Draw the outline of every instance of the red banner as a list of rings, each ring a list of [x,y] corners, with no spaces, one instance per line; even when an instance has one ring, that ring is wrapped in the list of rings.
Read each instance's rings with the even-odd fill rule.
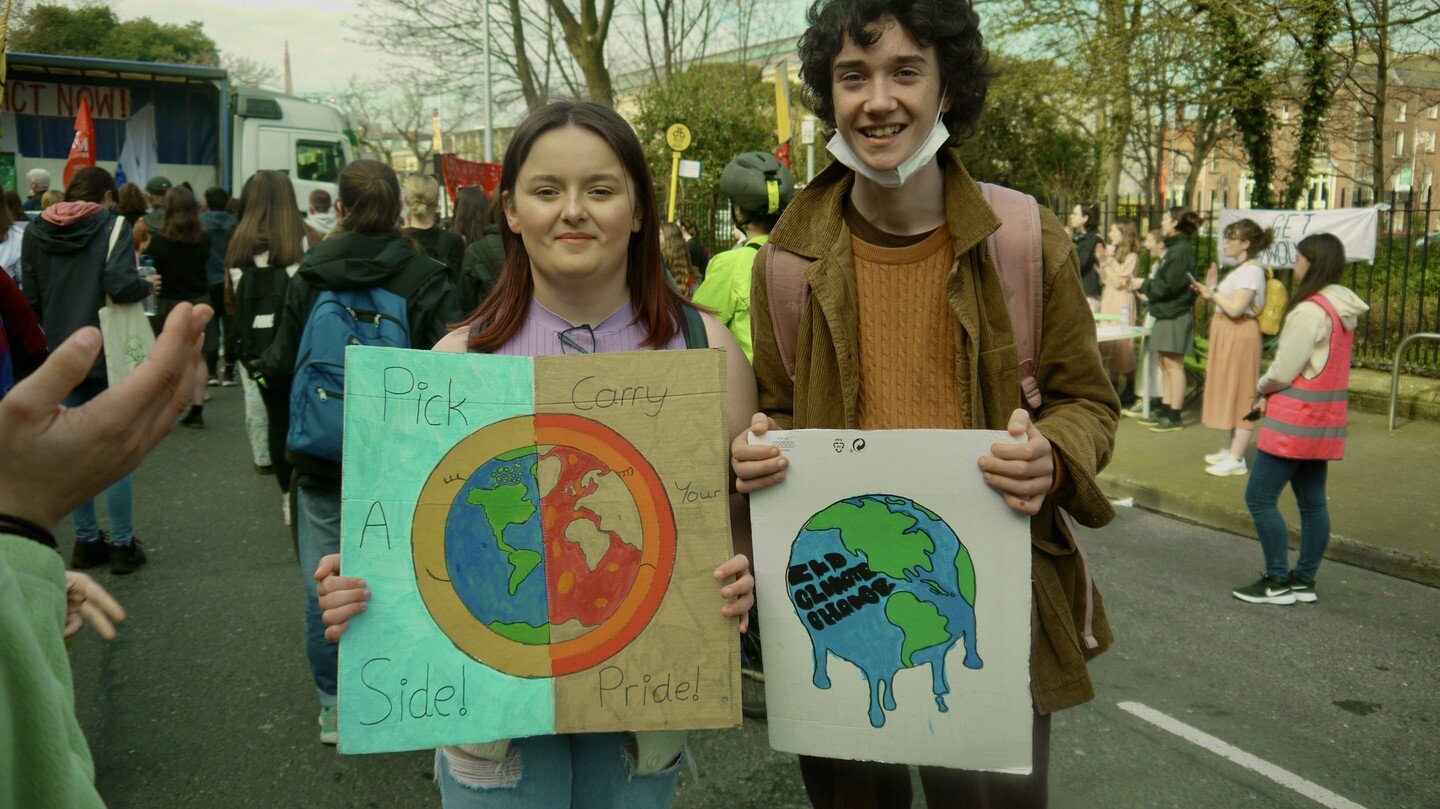
[[[82,96],[74,125],[75,134],[63,173],[62,183],[68,185],[73,174],[80,168],[95,165],[94,149],[95,129],[90,110],[89,99]]]
[[[468,161],[451,154],[446,154],[441,157],[441,170],[448,195],[453,203],[457,190],[462,187],[479,186],[485,191],[487,198],[493,197],[500,183],[503,164]]]

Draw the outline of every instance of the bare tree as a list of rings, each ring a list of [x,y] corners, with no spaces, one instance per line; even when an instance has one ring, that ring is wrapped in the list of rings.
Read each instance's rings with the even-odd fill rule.
[[[1357,125],[1357,141],[1366,143],[1369,153],[1369,169],[1364,179],[1369,186],[1373,200],[1380,201],[1389,178],[1385,155],[1385,125],[1392,96],[1391,73],[1397,61],[1419,53],[1426,47],[1434,48],[1440,36],[1440,4],[1432,0],[1341,0],[1342,36],[1348,43],[1342,50],[1344,58],[1341,87],[1354,105],[1343,118]]]
[[[228,73],[232,84],[244,87],[260,87],[274,84],[280,77],[280,72],[276,67],[248,57],[227,52],[222,54],[221,65]]]

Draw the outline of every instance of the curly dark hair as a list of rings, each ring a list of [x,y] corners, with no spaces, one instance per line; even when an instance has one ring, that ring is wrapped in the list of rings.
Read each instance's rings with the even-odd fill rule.
[[[923,47],[935,46],[942,82],[952,103],[942,119],[955,140],[972,134],[982,112],[990,81],[995,77],[971,0],[816,0],[807,12],[808,28],[799,41],[800,71],[808,104],[820,120],[832,129],[836,127],[831,68],[847,39],[866,47],[877,42],[885,29],[876,23],[887,17],[896,21]]]

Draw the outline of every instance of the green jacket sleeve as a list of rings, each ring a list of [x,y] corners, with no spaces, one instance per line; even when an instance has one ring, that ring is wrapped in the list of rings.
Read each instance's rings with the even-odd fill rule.
[[[91,754],[76,716],[72,674],[63,639],[66,602],[63,560],[55,551],[28,539],[0,534],[0,806],[57,809],[104,807],[94,785],[94,768]]]

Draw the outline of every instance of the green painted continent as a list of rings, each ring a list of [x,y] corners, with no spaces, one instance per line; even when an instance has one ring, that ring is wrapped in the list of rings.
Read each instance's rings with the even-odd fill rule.
[[[529,488],[523,483],[499,485],[489,489],[472,489],[467,496],[467,504],[481,507],[496,539],[497,547],[506,557],[513,570],[508,579],[508,590],[511,595],[515,594],[519,586],[543,560],[539,552],[527,549],[515,549],[504,540],[503,532],[509,525],[524,525],[535,513],[536,509],[529,499]]]
[[[508,623],[496,621],[492,621],[488,626],[491,630],[500,635],[514,641],[530,645],[539,645],[548,644],[550,640],[550,626],[546,624],[538,627],[523,623]]]
[[[913,653],[943,643],[952,638],[946,628],[946,620],[934,605],[921,601],[911,593],[904,591],[893,592],[886,602],[885,613],[889,622],[901,629],[903,634],[901,657],[902,664],[907,668],[913,666]]]
[[[975,603],[976,580],[973,562],[965,546],[957,543],[956,567],[960,595],[973,607]]]
[[[809,531],[839,530],[843,544],[850,552],[864,555],[872,571],[903,580],[909,578],[906,571],[934,569],[929,557],[935,548],[932,538],[922,531],[905,534],[918,524],[913,517],[893,512],[879,499],[863,499],[858,506],[845,501],[835,503],[815,515],[804,527]]]

